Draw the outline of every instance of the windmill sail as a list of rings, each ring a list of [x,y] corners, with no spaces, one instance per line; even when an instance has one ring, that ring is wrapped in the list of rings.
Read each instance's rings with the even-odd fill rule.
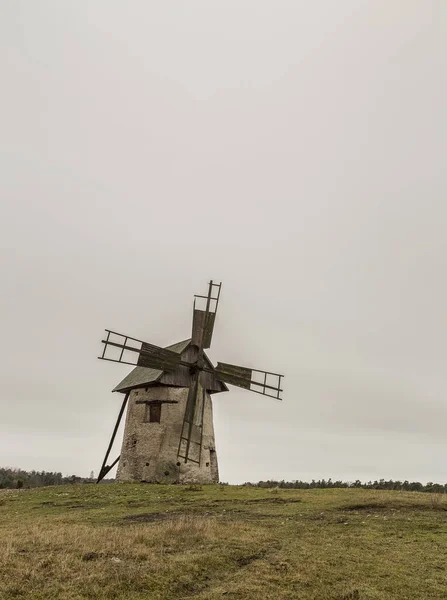
[[[193,317],[192,340],[193,344],[199,347],[207,349],[210,347],[211,343],[215,319],[215,313],[208,312],[194,308]]]
[[[214,373],[217,378],[222,381],[254,392],[281,400],[280,394],[282,393],[281,384],[282,375],[270,372],[238,366],[226,363],[217,363]]]
[[[178,451],[178,458],[182,458],[186,464],[189,461],[200,465],[201,459],[203,428],[203,419],[205,404],[205,391],[201,384],[201,378],[198,371],[193,378],[189,388],[187,401],[182,425],[181,434]]]
[[[211,280],[209,284],[208,296],[196,295],[194,304],[193,315],[192,336],[191,340],[193,344],[202,349],[206,349],[210,348],[211,344],[217,310],[222,283],[216,284]],[[200,301],[204,305],[203,309],[197,308]]]
[[[107,335],[106,339],[101,341],[104,345],[103,352],[99,358],[104,360],[168,371],[172,371],[182,364],[181,358],[178,353],[156,346],[135,338],[114,332],[106,329]]]
[[[207,296],[196,295],[194,302],[191,343],[198,348],[198,356],[192,368],[196,371],[191,382],[188,393],[188,397],[181,431],[178,452],[178,457],[183,459],[185,463],[189,461],[196,463],[200,466],[202,450],[203,426],[203,419],[206,393],[201,374],[204,370],[203,364],[204,349],[210,347],[211,343],[217,309],[220,295],[221,283],[216,284],[211,280],[209,284]],[[204,310],[197,308],[198,301],[204,303]]]

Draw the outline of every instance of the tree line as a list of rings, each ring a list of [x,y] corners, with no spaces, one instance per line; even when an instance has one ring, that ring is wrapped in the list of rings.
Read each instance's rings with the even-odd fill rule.
[[[13,488],[17,489],[24,488],[29,488],[50,486],[81,483],[93,483],[93,471],[89,478],[82,477],[74,475],[64,476],[59,472],[35,471],[36,470],[28,471],[16,468],[0,468],[0,489]]]
[[[356,488],[382,490],[396,490],[441,493],[447,493],[447,484],[442,484],[430,482],[425,483],[395,480],[386,480],[382,479],[363,483],[359,480],[352,482],[346,482],[329,478],[305,482],[300,480],[286,481],[270,480],[254,483],[248,482],[243,485],[247,486],[265,488],[306,489],[351,488]],[[26,471],[19,468],[0,468],[0,489],[11,488],[29,488],[82,483],[91,483],[95,481],[93,471],[88,478],[73,475],[64,476],[59,472],[35,471]],[[105,483],[114,481],[114,479],[104,479],[101,481]]]
[[[380,490],[395,490],[424,492],[441,493],[447,493],[447,484],[442,484],[430,482],[423,484],[419,482],[411,482],[407,480],[402,481],[398,480],[386,480],[382,479],[363,483],[359,480],[352,482],[346,482],[339,480],[333,481],[330,477],[329,479],[313,480],[310,483],[298,480],[294,480],[289,482],[284,480],[278,481],[274,480],[260,481],[256,483],[252,483],[248,482],[243,485],[248,486],[266,488],[305,489],[351,488],[356,488]]]

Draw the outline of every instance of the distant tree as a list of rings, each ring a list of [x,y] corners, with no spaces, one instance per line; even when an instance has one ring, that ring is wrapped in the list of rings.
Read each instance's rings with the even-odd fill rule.
[[[430,482],[424,485],[419,482],[410,482],[406,480],[402,482],[399,480],[387,480],[383,479],[362,483],[359,479],[352,482],[344,482],[340,480],[333,481],[330,477],[328,480],[322,479],[317,481],[313,479],[310,483],[299,480],[294,480],[287,482],[283,480],[279,481],[271,480],[254,483],[245,483],[244,485],[248,486],[266,488],[278,487],[289,489],[311,489],[346,488],[350,487],[368,489],[401,491],[399,490],[439,493],[447,493],[447,484],[441,484]]]

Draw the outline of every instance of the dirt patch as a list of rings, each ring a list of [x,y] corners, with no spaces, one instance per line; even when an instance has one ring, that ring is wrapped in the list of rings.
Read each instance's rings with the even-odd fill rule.
[[[412,505],[400,503],[367,503],[363,504],[355,504],[342,507],[337,510],[344,512],[363,512],[361,511],[373,512],[392,511],[390,512],[407,511],[415,512],[413,511],[447,510],[444,506],[431,506],[427,504],[414,504]]]
[[[288,499],[273,497],[275,498],[268,498],[252,499],[244,501],[245,504],[270,503],[273,504],[282,504],[297,503],[302,502],[302,498],[292,498]]]
[[[236,559],[236,563],[239,567],[243,567],[248,565],[257,560],[264,558],[265,554],[265,552],[260,552],[262,553],[259,553],[243,556]]]
[[[36,506],[31,507],[34,509],[41,508],[39,507],[45,506],[59,508],[77,509],[81,508],[83,509],[88,508],[92,508],[92,506],[84,504],[73,504],[70,502],[65,502],[59,503],[51,501],[45,501],[40,503]]]
[[[340,508],[340,510],[348,512],[353,511],[365,511],[386,510],[397,509],[397,507],[393,505],[389,505],[381,503],[368,503],[364,504],[356,504],[350,505]],[[398,507],[401,508],[403,507]]]
[[[236,521],[242,519],[245,521],[254,521],[271,520],[278,519],[278,515],[269,513],[254,512],[252,511],[240,509],[233,510],[229,510],[222,513],[214,513],[217,518],[230,519],[228,520]]]
[[[93,552],[90,552],[83,554],[81,558],[84,561],[91,561],[99,558],[103,556],[103,554],[101,553]]]
[[[145,523],[156,522],[164,520],[169,516],[165,513],[143,513],[145,514],[129,515],[123,518],[124,521],[131,522],[140,523]]]
[[[180,512],[156,512],[152,513],[147,513],[132,515],[125,516],[123,519],[124,522],[141,523],[147,523],[158,522],[163,521],[169,519],[187,516],[190,517],[194,515],[192,513]]]

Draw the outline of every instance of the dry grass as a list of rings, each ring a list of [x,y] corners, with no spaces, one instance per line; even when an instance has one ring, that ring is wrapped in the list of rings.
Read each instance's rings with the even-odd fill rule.
[[[430,504],[433,509],[442,509],[447,511],[447,507],[445,501],[445,496],[447,496],[443,493],[433,493],[431,494],[430,495]]]
[[[447,513],[443,508],[443,499],[432,501],[424,494],[354,490],[273,491],[227,486],[206,486],[193,492],[180,486],[116,485],[90,486],[86,485],[0,493],[0,599],[121,600],[185,600],[189,599],[292,600],[343,600],[444,599],[446,595]]]
[[[51,524],[37,523],[18,529],[10,529],[3,533],[0,549],[0,598],[59,598],[63,600],[83,598],[178,598],[201,590],[209,581],[208,570],[212,571],[215,576],[234,566],[248,553],[256,552],[268,538],[245,524],[220,522],[210,517],[177,515],[157,523],[125,526],[120,525],[95,527],[85,524],[67,524],[57,521]]]

